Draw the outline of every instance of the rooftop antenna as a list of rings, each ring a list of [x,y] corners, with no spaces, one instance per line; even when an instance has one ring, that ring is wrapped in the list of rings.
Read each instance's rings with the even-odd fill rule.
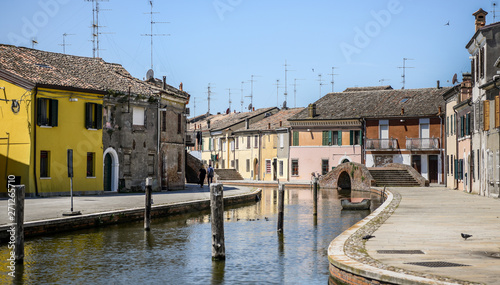
[[[61,45],[63,48],[63,54],[66,54],[65,49],[65,47],[70,45],[72,44],[66,44],[65,38],[67,37],[65,36],[74,35],[76,34],[70,34],[64,33],[63,36],[63,43],[58,45]]]
[[[248,110],[249,108],[250,112],[253,106],[253,82],[257,80],[254,80],[254,77],[261,77],[258,75],[253,75],[252,73],[251,77],[251,81],[250,79],[251,85],[251,91],[250,96],[246,96],[246,97],[250,97],[250,101],[251,101]]]
[[[322,74],[320,74],[322,73],[318,74],[319,79],[316,81],[319,81],[319,98],[321,98],[322,90],[322,85],[325,85],[322,80]]]
[[[85,0],[88,2],[92,2],[93,21],[92,22],[92,32],[93,54],[94,59],[95,57],[99,58],[99,35],[103,32],[99,32],[99,28],[103,27],[105,26],[99,26],[99,11],[101,11],[99,7],[99,2],[107,1],[109,0]],[[110,9],[105,9],[108,10]]]
[[[150,33],[148,34],[141,34],[141,36],[148,36],[150,37],[151,55],[151,69],[153,69],[153,37],[156,36],[168,36],[171,34],[154,34],[153,31],[153,26],[154,24],[165,23],[170,23],[168,22],[155,22],[153,19],[153,14],[159,14],[159,12],[153,12],[153,1],[149,1],[151,8],[150,12],[143,13],[146,14],[150,14]]]
[[[228,100],[229,104],[229,108],[228,109],[230,113],[231,110],[231,102],[232,104],[231,97],[231,89],[229,88],[225,89],[228,90],[228,94],[229,102]]]
[[[35,39],[37,38],[32,38],[31,42],[32,46],[32,49],[34,49],[35,45],[39,44],[37,43],[39,42]]]
[[[335,74],[334,71],[335,68],[339,68],[337,67],[332,67],[332,73],[327,75],[331,75],[332,77],[332,79],[330,83],[331,83],[332,87],[332,94],[334,91],[334,76],[339,74]]]
[[[243,112],[244,98],[244,83],[246,82],[242,81],[241,84],[241,102],[240,100],[241,106],[241,112]]]
[[[273,85],[276,85],[277,89],[277,106],[279,109],[279,87],[280,87],[279,83],[279,79],[277,79],[275,84]]]
[[[284,93],[285,103],[287,100],[287,94],[288,96],[287,89],[287,73],[288,71],[292,71],[294,70],[289,70],[286,68],[290,65],[287,65],[287,61],[285,59],[285,84],[284,88],[285,87]]]
[[[380,79],[379,81],[381,85],[382,86],[383,86],[383,82],[385,81],[389,81],[389,79]]]
[[[497,4],[496,2],[492,2],[493,10],[491,11],[493,15],[493,21],[495,24],[496,20],[496,8]]]
[[[196,117],[196,97],[192,98],[194,99],[193,112],[193,117]]]
[[[407,60],[412,60],[414,59],[407,58],[403,58],[403,66],[401,67],[397,67],[403,69],[402,80],[403,85],[402,89],[405,89],[406,76],[405,73],[406,69],[411,68],[415,68],[413,67],[407,67],[405,63],[406,63]]]
[[[212,83],[208,83],[208,88],[207,86],[208,91],[207,92],[208,96],[207,100],[208,98],[208,109],[207,114],[210,114],[210,107],[211,93],[212,93],[211,89],[211,85],[210,84]]]
[[[297,84],[296,81],[299,80],[306,80],[304,79],[299,79],[295,78],[294,81],[294,108],[296,108],[296,90],[297,92],[296,88]]]

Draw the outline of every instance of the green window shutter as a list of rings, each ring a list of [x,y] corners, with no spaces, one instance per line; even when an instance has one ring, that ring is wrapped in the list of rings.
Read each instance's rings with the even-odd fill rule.
[[[363,145],[363,133],[360,129],[359,134],[359,145]]]
[[[351,129],[350,134],[350,145],[354,145],[354,133]]]
[[[338,133],[338,138],[337,145],[342,146],[342,131],[339,130]]]
[[[85,128],[89,129],[92,128],[92,103],[87,103],[89,102],[85,103]]]
[[[323,146],[328,145],[328,131],[323,131],[322,134],[322,144]]]
[[[96,104],[95,107],[95,115],[96,129],[102,129],[102,108],[103,108],[102,104]]]
[[[456,158],[454,161],[454,176],[455,180],[457,177],[458,171],[457,167],[458,169],[458,162]]]
[[[466,135],[470,135],[470,114],[469,112],[466,116]]]
[[[54,99],[50,99],[49,112],[49,120],[50,126],[58,126],[58,100]]]
[[[299,144],[299,134],[296,130],[294,133],[293,131],[293,146],[298,146]]]
[[[212,142],[211,138],[208,138],[209,142],[209,146],[208,150],[212,150]]]
[[[333,145],[332,138],[332,131],[328,131],[328,145]]]
[[[45,99],[41,98],[37,98],[37,125],[41,126],[42,124],[42,108],[43,102],[41,102]]]

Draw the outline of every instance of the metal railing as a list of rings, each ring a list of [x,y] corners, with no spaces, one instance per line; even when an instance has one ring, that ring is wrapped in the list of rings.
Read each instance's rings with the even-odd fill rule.
[[[406,138],[406,149],[411,150],[421,150],[419,149],[425,150],[436,149],[436,150],[440,148],[440,142],[439,138]]]
[[[390,138],[392,139],[367,139],[366,142],[366,149],[369,150],[393,150],[398,148],[398,140],[396,139]]]

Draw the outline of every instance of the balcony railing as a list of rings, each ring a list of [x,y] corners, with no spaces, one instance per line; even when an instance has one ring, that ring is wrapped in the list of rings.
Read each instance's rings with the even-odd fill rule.
[[[439,138],[406,138],[406,148],[409,150],[436,150],[440,148],[440,142]]]
[[[393,150],[398,148],[398,140],[396,139],[390,138],[392,139],[367,139],[366,142],[366,149],[369,150]]]

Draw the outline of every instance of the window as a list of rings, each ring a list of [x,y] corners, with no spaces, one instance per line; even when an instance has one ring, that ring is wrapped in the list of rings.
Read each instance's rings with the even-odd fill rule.
[[[208,149],[209,151],[213,150],[212,147],[213,143],[213,139],[212,138],[208,138],[209,144],[209,148]]]
[[[339,146],[342,146],[342,131],[333,131],[333,135],[332,140],[334,145],[335,144]]]
[[[251,140],[250,136],[247,136],[247,149],[250,149],[251,147]]]
[[[475,72],[475,60],[474,57],[471,61],[471,76],[473,84],[474,86]]]
[[[225,152],[227,147],[226,140],[223,140],[222,143],[222,151]]]
[[[153,170],[155,169],[154,166],[154,154],[148,154],[148,175],[154,175],[155,171]]]
[[[332,131],[323,131],[322,144],[324,146],[332,145],[333,144],[332,135]],[[335,143],[337,143],[336,140]]]
[[[449,136],[449,123],[450,119],[449,121],[449,116],[447,116],[446,121],[445,130],[446,136]]]
[[[167,113],[166,111],[162,111],[162,119],[161,130],[162,132],[166,132],[167,117]]]
[[[45,98],[38,98],[37,103],[37,124],[40,126],[51,126],[53,127],[58,126],[58,100]]]
[[[499,128],[500,126],[500,96],[498,95],[496,96],[495,97],[495,128]]]
[[[143,107],[133,107],[132,112],[133,110],[133,125],[136,126],[144,126],[145,120],[144,118],[145,110]]]
[[[291,164],[292,170],[292,176],[298,176],[299,174],[299,168],[298,161],[297,159],[293,159]]]
[[[293,133],[293,146],[298,146],[299,144],[299,132],[295,131]]]
[[[258,138],[259,139],[258,135],[255,135],[254,138],[254,148],[258,148],[259,144]]]
[[[488,131],[490,128],[490,103],[488,100],[484,100],[486,101],[483,101],[483,113],[484,117],[483,122],[483,129],[484,131]]]
[[[221,161],[221,165],[222,167],[220,168],[224,169],[225,167],[225,159],[222,159]]]
[[[447,161],[446,166],[446,173],[449,174],[450,173],[449,170],[450,170],[449,167],[449,162],[448,164],[449,159],[449,155],[447,155],[446,158],[446,163]]]
[[[271,165],[271,160],[267,159],[266,158],[265,164],[266,162],[266,174],[271,174],[271,168],[272,170]]]
[[[281,159],[279,162],[279,173],[280,177],[282,177],[284,172],[284,163]]]
[[[250,172],[250,159],[246,159],[246,172]]]
[[[235,162],[235,167],[236,171],[239,171],[239,159],[236,159]]]
[[[475,181],[474,165],[474,151],[471,151],[470,162],[470,167],[473,181]]]
[[[182,153],[180,152],[178,153],[177,168],[177,172],[182,172]]]
[[[466,113],[465,120],[465,135],[467,135],[467,136],[471,134],[470,127],[471,129],[471,120],[470,113],[468,113],[467,115]]]
[[[279,134],[280,148],[284,148],[284,134]]]
[[[85,103],[85,109],[86,107],[85,116],[85,127],[88,129],[102,129],[102,106],[101,104],[89,103]]]
[[[361,131],[359,130],[351,130],[350,133],[350,145],[361,145]]]
[[[480,60],[479,64],[479,68],[480,78],[484,78],[484,71],[485,67],[484,60],[485,62],[484,52],[484,48],[485,47],[481,48],[479,56]]]
[[[87,152],[87,171],[86,176],[89,177],[95,177],[95,153],[91,152]]]
[[[130,168],[131,163],[130,154],[124,154],[124,175],[125,175],[129,176],[131,173],[131,166]]]
[[[451,155],[450,158],[450,168],[451,166],[450,174],[453,174],[454,172],[454,155]]]
[[[177,134],[181,134],[182,130],[182,115],[180,114],[178,114],[177,119]]]
[[[45,178],[50,177],[49,166],[50,168],[50,152],[48,151],[43,151],[43,149],[40,153],[40,176],[41,178]]]
[[[235,168],[235,162],[236,161],[232,160],[230,162],[231,165],[230,166],[231,168]]]
[[[235,149],[239,149],[239,139],[237,136],[235,139]]]
[[[322,171],[322,175],[326,175],[329,171],[329,160],[327,159],[322,159],[322,163],[321,167]]]
[[[230,147],[231,151],[234,151],[235,149],[235,141],[233,140],[231,141],[230,142]]]

